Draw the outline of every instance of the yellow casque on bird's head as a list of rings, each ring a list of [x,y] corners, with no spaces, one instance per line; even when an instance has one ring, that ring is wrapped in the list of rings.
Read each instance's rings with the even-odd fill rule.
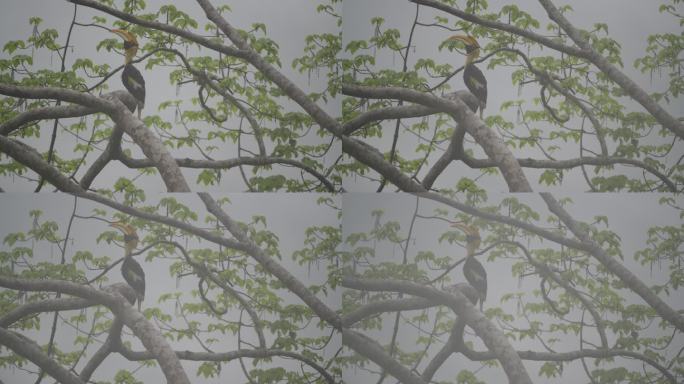
[[[126,64],[130,63],[137,53],[139,46],[136,36],[132,33],[128,31],[121,29],[112,29],[109,31],[119,36],[124,40],[124,44],[125,60]]]
[[[127,256],[131,254],[138,244],[139,238],[137,234],[136,229],[132,226],[119,221],[110,224],[110,226],[119,229],[124,235],[125,251]]]
[[[132,226],[123,222],[119,221],[115,222],[113,222],[109,225],[118,229],[123,233],[126,235],[132,236],[133,235],[137,236],[136,229]]]
[[[451,223],[451,227],[456,227],[463,231],[466,235],[466,245],[468,252],[469,256],[475,253],[475,251],[479,248],[481,241],[480,233],[478,228],[474,226],[469,226],[459,222],[454,222],[456,223]]]
[[[446,40],[451,41],[460,41],[464,43],[466,51],[468,62],[469,63],[479,57],[480,49],[480,45],[474,37],[467,35],[453,35]]]
[[[455,227],[461,229],[466,235],[480,237],[479,230],[477,227],[471,226],[466,225],[460,222],[453,222],[452,224],[451,222],[451,227]]]

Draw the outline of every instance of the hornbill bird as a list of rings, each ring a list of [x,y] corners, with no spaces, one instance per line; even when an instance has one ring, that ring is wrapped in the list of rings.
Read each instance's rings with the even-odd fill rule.
[[[140,264],[132,258],[132,251],[137,247],[139,239],[136,231],[133,226],[119,222],[115,222],[109,225],[116,228],[124,234],[125,256],[122,264],[121,271],[123,277],[128,284],[128,285],[132,287],[136,293],[138,305],[138,310],[141,310],[141,304],[144,298],[145,290],[145,274]]]
[[[475,259],[474,254],[479,247],[481,242],[479,231],[476,227],[468,226],[461,223],[452,223],[451,227],[456,227],[462,230],[466,235],[466,247],[467,253],[466,260],[463,267],[463,274],[470,285],[477,290],[479,296],[480,306],[481,312],[483,308],[483,303],[486,298],[487,292],[487,279],[486,272],[482,264]]]
[[[480,118],[482,118],[487,99],[487,82],[481,70],[475,66],[472,62],[479,57],[480,51],[480,47],[477,41],[474,37],[465,35],[456,35],[448,38],[448,40],[464,41],[467,56],[464,67],[463,77],[465,85],[472,94],[476,96],[479,102]]]
[[[121,77],[123,84],[129,93],[133,95],[137,102],[138,118],[141,119],[141,111],[144,107],[146,91],[145,88],[145,81],[140,71],[131,64],[131,62],[137,53],[139,46],[136,36],[132,33],[128,31],[120,29],[112,29],[111,32],[121,37],[124,41],[125,63],[124,69]]]

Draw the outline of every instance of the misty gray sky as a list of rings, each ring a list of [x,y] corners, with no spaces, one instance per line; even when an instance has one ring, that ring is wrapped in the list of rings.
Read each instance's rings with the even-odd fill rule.
[[[320,284],[324,277],[325,265],[308,268],[291,261],[292,252],[303,247],[305,228],[315,225],[341,225],[336,210],[317,204],[318,194],[224,194],[244,190],[238,171],[233,169],[220,186],[200,189],[214,191],[214,197],[228,196],[233,202],[225,208],[234,219],[247,222],[255,215],[266,215],[268,227],[280,239],[281,263],[306,284]],[[575,219],[590,222],[595,215],[607,215],[610,226],[620,237],[625,258],[623,263],[648,284],[657,283],[663,276],[659,269],[640,265],[633,260],[634,252],[645,247],[646,232],[651,225],[681,225],[679,212],[657,203],[662,194],[580,194],[587,188],[579,172],[567,176],[558,197],[569,196],[575,202],[567,209]],[[325,74],[301,74],[291,68],[292,59],[302,55],[306,35],[323,32],[338,33],[330,18],[314,12],[319,1],[301,0],[216,1],[230,4],[232,11],[227,17],[234,26],[247,30],[255,22],[266,23],[268,36],[279,44],[283,66],[282,71],[307,92],[321,91],[325,84]],[[556,4],[572,3],[574,11],[567,16],[580,28],[590,28],[594,22],[607,22],[611,36],[622,45],[624,71],[650,92],[660,91],[667,83],[631,68],[635,58],[642,56],[648,35],[682,29],[672,19],[661,15],[657,10],[662,1],[618,0],[572,0]],[[384,210],[383,220],[397,220],[406,233],[416,197],[405,195],[364,193],[377,188],[377,183],[369,185],[360,176],[344,180],[347,191],[361,191],[332,198],[343,208],[342,224],[344,237],[353,232],[367,232],[373,227],[374,219],[370,214],[375,208]],[[3,0],[0,16],[0,41],[26,38],[32,31],[27,19],[37,15],[45,20],[39,29],[56,28],[64,39],[72,16],[72,5],[65,1],[25,0]],[[44,211],[43,220],[57,220],[63,233],[73,206],[74,197],[46,193],[39,195],[10,193],[0,195],[0,240],[12,232],[29,230],[33,224],[28,212],[36,209]],[[343,43],[372,36],[371,17],[380,16],[386,18],[385,28],[399,28],[404,42],[414,16],[414,5],[402,0],[343,0]],[[141,261],[150,281],[144,305],[157,305],[156,298],[163,293],[176,291],[188,296],[197,285],[187,279],[178,283],[169,277],[169,260]],[[101,221],[76,219],[73,231],[79,235],[68,244],[67,258],[84,249],[115,260],[123,254],[114,244],[96,243],[95,236],[108,229]],[[183,88],[177,96],[175,87],[168,83],[168,70],[147,71],[140,65],[149,86],[145,112],[160,114],[169,121],[174,121],[173,111],[157,112],[158,103],[173,98],[188,100],[195,95],[195,89]],[[419,219],[409,251],[410,258],[421,250],[430,250],[439,256],[457,256],[462,249],[436,239],[447,230],[441,221]],[[511,275],[509,262],[483,262],[491,278],[486,306],[498,306],[500,297],[511,289],[529,293],[539,285],[530,279],[520,284]],[[452,34],[445,30],[417,28],[410,62],[423,56],[458,67],[464,59],[457,54],[437,50],[439,43]],[[113,52],[95,51],[96,43],[110,36],[101,30],[76,27],[67,65],[81,56],[117,65],[124,59]],[[157,194],[166,190],[157,175],[138,178],[151,204],[166,196]],[[482,364],[452,357],[436,379],[452,380],[459,368],[479,369]],[[497,111],[502,101],[518,98],[517,87],[503,86],[489,94],[488,111]],[[99,380],[109,379],[119,367],[138,367],[119,356],[111,356],[94,377]],[[452,164],[438,181],[446,186],[461,176],[477,177],[479,172]],[[59,249],[41,244],[29,244],[36,254],[35,261],[59,262]],[[110,164],[97,180],[94,187],[109,187],[125,168],[119,164]],[[501,176],[483,182],[493,203],[511,195],[497,193],[507,189]],[[398,261],[401,255],[399,248],[380,244],[375,261]],[[9,190],[31,190],[36,186],[15,178],[0,178],[0,187]],[[206,209],[196,195],[173,195],[204,218]],[[541,20],[548,20],[538,1],[525,0],[515,3]],[[204,24],[207,19],[194,1],[181,1],[177,6]],[[0,370],[0,378],[7,383],[33,383],[20,371]],[[515,197],[546,215],[546,208],[538,194],[519,194]],[[490,84],[510,84],[510,73],[503,70],[486,70]],[[59,57],[36,53],[36,62],[44,68],[59,69]],[[567,365],[563,379],[551,383],[574,383],[581,366],[574,363]],[[224,369],[222,379],[195,381],[205,383],[220,383],[241,373],[234,363]],[[400,68],[400,57],[378,55],[378,67]],[[499,383],[504,375],[499,368],[486,368],[481,371],[483,379]],[[158,382],[159,370],[154,368],[142,368],[139,378],[150,383]],[[84,216],[103,206],[79,199],[78,212]],[[30,335],[45,344],[52,316],[45,316],[42,331]],[[346,377],[350,383],[362,382],[369,377],[361,370],[349,370]],[[401,137],[400,150],[407,154],[419,143],[418,139]],[[448,208],[422,199],[420,214],[433,215],[436,208]],[[79,6],[78,21],[90,23],[93,15],[104,15]],[[407,327],[402,329],[400,344],[407,346],[418,333]],[[422,7],[420,21],[431,23],[435,15],[447,15]],[[322,298],[333,308],[341,307],[339,291]],[[338,99],[323,106],[333,117],[341,114]],[[47,150],[51,127],[45,127],[39,143],[39,150]],[[66,327],[57,340],[68,343],[78,332]],[[680,296],[662,297],[676,308],[684,308],[684,298]],[[178,157],[197,157],[196,150],[183,149],[172,151]],[[57,144],[70,149],[77,139],[63,135]],[[193,189],[197,171],[185,169],[183,173]],[[390,329],[369,334],[386,344]],[[684,115],[682,104],[664,106],[677,116]],[[147,0],[148,10],[155,10],[169,1]],[[217,350],[233,350],[235,340],[227,338]],[[179,349],[200,350],[194,342],[174,344]],[[338,157],[341,148],[335,148],[324,160],[328,165]],[[110,90],[122,89],[117,75],[109,80]],[[453,90],[463,88],[460,75],[450,81]],[[490,9],[496,9],[511,1],[490,0]],[[387,134],[381,141],[369,141],[389,151]],[[537,343],[515,344],[521,349],[541,349]],[[110,273],[111,282],[123,281],[117,268]],[[337,339],[323,353],[330,355],[340,345]],[[183,362],[192,378],[198,365]],[[535,183],[539,173],[528,169],[524,173]],[[124,146],[133,149],[134,157],[141,157],[141,152],[130,142]],[[538,95],[535,90],[525,90],[521,97],[530,98]],[[220,158],[231,158],[236,155],[228,147]],[[312,135],[307,144],[329,141]],[[568,350],[577,349],[576,339],[563,346]],[[534,378],[539,364],[528,362]],[[163,303],[162,308],[173,315],[174,307]],[[502,307],[514,314],[516,309],[509,303]],[[303,332],[319,335],[312,325]],[[463,279],[457,267],[453,280]],[[288,110],[300,111],[299,107],[288,103]],[[288,302],[299,303],[298,299],[286,295]],[[635,367],[633,362],[622,359],[620,363]],[[7,244],[1,243],[0,250],[8,250]]]
[[[649,93],[663,91],[670,81],[665,71],[660,79],[658,73],[644,74],[633,68],[634,59],[645,55],[648,35],[682,30],[676,18],[658,12],[659,6],[667,1],[613,0],[561,0],[553,2],[559,7],[565,4],[571,4],[573,11],[565,15],[576,27],[591,30],[594,24],[599,22],[608,24],[609,35],[621,45],[625,73]],[[381,28],[384,32],[392,27],[400,30],[402,46],[406,44],[415,15],[416,5],[407,1],[383,0],[345,0],[343,4],[343,46],[354,40],[367,40],[375,34],[374,26],[370,22],[373,17],[382,17],[385,21]],[[504,112],[500,110],[501,102],[520,99],[529,100],[540,95],[538,84],[527,85],[518,95],[518,87],[511,84],[512,69],[502,68],[488,69],[485,61],[479,65],[488,81],[488,98],[484,116],[499,114],[516,125],[516,134],[524,137],[528,135],[524,125],[519,123],[514,107]],[[437,65],[451,64],[454,69],[464,64],[464,56],[455,51],[438,50],[439,44],[456,33],[441,28],[417,26],[414,32],[412,47],[409,51],[408,68],[412,68],[418,59],[425,58],[433,59]],[[563,192],[584,192],[589,190],[579,167],[567,172],[560,187],[535,186],[543,170],[524,168],[524,172],[534,189]],[[540,21],[539,33],[544,33],[550,21],[544,9],[536,0],[513,1],[501,0],[489,0],[488,12],[498,12],[504,5],[514,4]],[[453,188],[460,177],[479,178],[481,170],[469,168],[461,163],[451,163],[435,184],[435,188]],[[375,70],[390,69],[402,71],[402,57],[379,49],[362,53],[374,55],[376,61]],[[423,153],[415,154],[414,149],[423,141],[402,129],[398,145],[398,153],[406,159],[422,158]],[[390,151],[395,124],[394,120],[383,123],[385,134],[381,139],[370,138],[364,139],[384,152]],[[421,6],[418,21],[427,24],[437,23],[436,16],[447,18],[451,27],[459,19],[444,12]],[[376,191],[378,182],[369,183],[361,177],[355,176],[344,180],[347,191]],[[507,192],[508,188],[500,175],[489,176],[478,180],[479,186],[489,191]],[[553,154],[556,159],[579,158],[579,147],[576,143],[561,143],[561,150]],[[518,158],[545,158],[538,149],[527,146],[521,149],[511,149]],[[684,116],[684,104],[673,101],[670,105],[660,104],[675,116]],[[448,82],[452,91],[465,89],[461,72]],[[476,157],[485,158],[484,152],[467,135],[465,149],[473,149]],[[641,175],[641,170],[616,165],[616,172],[633,176]],[[673,164],[684,152],[680,145],[667,157]],[[541,51],[532,50],[530,55],[556,55],[555,51],[545,49]],[[631,101],[625,101],[628,108],[638,111],[645,111],[641,106]],[[543,132],[548,131],[544,123],[533,123],[531,128],[538,128]],[[593,150],[598,148],[593,137],[584,145]],[[420,122],[420,118],[401,120],[407,126]],[[431,165],[443,151],[438,151],[430,157]],[[440,83],[441,79],[431,79],[430,87]],[[484,47],[489,42],[481,38],[480,45]],[[435,120],[431,118],[428,124],[431,128]],[[480,57],[489,53],[484,49]],[[594,175],[589,166],[590,178]],[[609,145],[609,152],[615,150]],[[350,52],[342,52],[348,57]]]
[[[557,194],[557,200],[568,196],[574,202],[565,208],[575,219],[591,223],[596,215],[608,216],[609,228],[621,238],[624,260],[619,261],[648,285],[666,282],[669,265],[642,266],[634,260],[634,252],[646,248],[647,230],[654,226],[681,225],[680,212],[657,203],[665,195],[647,194]],[[396,220],[400,226],[400,238],[406,238],[415,206],[416,197],[403,194],[372,194],[354,193],[343,195],[343,233],[345,239],[352,233],[367,233],[374,228],[376,218],[370,215],[373,210],[383,210],[381,224]],[[484,254],[478,257],[487,271],[488,291],[484,309],[498,307],[516,318],[514,324],[526,329],[527,324],[520,314],[515,300],[503,303],[499,300],[504,294],[519,292],[529,295],[540,287],[538,277],[529,277],[520,282],[511,272],[514,259],[499,258],[490,262]],[[418,217],[409,244],[408,257],[409,263],[422,251],[432,251],[437,258],[450,256],[454,262],[465,256],[465,249],[438,239],[446,231],[456,231],[443,221]],[[488,383],[503,383],[508,381],[500,367],[486,369],[481,362],[472,362],[460,355],[452,355],[433,380],[455,380],[456,374],[462,369],[477,371],[478,379]],[[421,311],[405,311],[399,331],[398,343],[407,353],[422,349],[423,345],[416,346],[415,337],[426,337],[431,330],[432,320],[414,323],[413,327],[404,323]],[[565,363],[562,378],[554,380],[536,376],[541,364],[536,362],[523,361],[534,382],[554,384],[572,384],[586,381],[579,361]],[[387,241],[359,243],[358,247],[373,247],[376,256],[370,258],[371,264],[390,263],[401,264],[403,255],[401,248]],[[551,229],[545,218],[552,215],[538,194],[515,194],[515,198],[529,206],[541,215],[541,219],[532,223],[542,228]],[[394,313],[383,315],[384,322],[381,330],[363,332],[384,345],[389,344],[394,324]],[[436,209],[449,211],[449,219],[454,219],[459,211],[425,199],[420,199],[418,216],[436,216]],[[360,369],[345,371],[345,379],[350,383],[375,382],[377,378]],[[560,353],[579,349],[578,337],[573,336],[559,336],[560,341],[552,346]],[[544,351],[544,347],[536,341],[508,339],[517,350]],[[673,292],[670,296],[658,295],[674,308],[684,308],[684,297]],[[489,193],[487,206],[496,205],[503,199],[513,197],[508,194]],[[557,245],[547,241],[539,242],[527,243],[530,250],[548,247],[559,249]],[[461,264],[450,273],[452,283],[464,282]],[[640,370],[641,363],[626,359],[618,359],[615,364]],[[467,329],[466,341],[473,341],[476,350],[484,350],[483,344]],[[620,290],[626,302],[643,303],[642,299]],[[655,324],[642,334],[666,336]],[[436,352],[446,340],[439,340],[430,350]],[[428,278],[435,278],[441,271],[428,271]],[[430,359],[426,358],[418,369],[420,373]],[[354,248],[345,242],[342,246],[349,252]],[[578,321],[581,314],[575,313],[569,317]],[[367,368],[375,372],[379,371],[378,366],[372,365]],[[481,235],[484,241],[490,234],[481,231]],[[584,335],[592,341],[595,333]],[[680,207],[684,200],[678,199]],[[543,323],[546,330],[549,324]]]
[[[224,15],[233,26],[250,31],[253,23],[265,23],[267,36],[278,44],[282,66],[280,70],[306,92],[322,92],[327,85],[327,77],[324,71],[308,74],[292,69],[292,63],[295,58],[304,56],[305,39],[307,35],[319,33],[338,33],[339,29],[331,17],[316,12],[316,7],[321,1],[297,0],[282,1],[274,0],[254,0],[250,1],[214,2],[218,5],[229,4],[233,12]],[[60,33],[59,41],[64,43],[73,14],[73,5],[65,0],[54,1],[36,0],[3,0],[3,10],[12,10],[0,13],[0,40],[4,46],[7,41],[28,38],[33,31],[28,18],[37,16],[43,19],[39,32],[52,27]],[[170,69],[157,66],[154,70],[146,70],[144,62],[137,65],[146,80],[147,87],[146,104],[142,117],[157,114],[174,126],[173,133],[179,136],[187,135],[185,127],[177,121],[174,109],[158,110],[159,103],[170,100],[184,100],[184,109],[198,109],[189,101],[198,94],[195,86],[181,87],[178,94],[176,86],[169,83]],[[99,28],[75,26],[66,63],[68,69],[77,58],[89,58],[97,64],[109,63],[113,69],[123,63],[123,56],[104,50],[96,51],[96,46],[101,40],[116,37]],[[217,186],[194,185],[199,171],[187,168],[182,170],[192,190],[241,192],[246,190],[238,169],[234,168],[224,173],[221,184]],[[109,187],[121,174],[136,175],[137,171],[128,170],[118,162],[111,162],[95,181],[93,188]],[[201,8],[193,0],[174,3],[178,8],[197,20],[199,25],[195,33],[206,34],[204,27],[208,22]],[[50,55],[42,51],[34,55],[34,66],[38,69],[45,68],[59,72],[60,60],[56,54]],[[158,175],[138,177],[135,182],[149,192],[167,192]],[[18,178],[0,178],[0,186],[7,191],[31,191],[36,187]],[[110,27],[116,19],[101,12],[78,6],[77,21],[85,24],[93,22],[93,16],[106,17]],[[225,159],[237,157],[237,145],[229,141],[224,143],[216,141],[213,145],[221,146],[221,151],[211,152],[214,159]],[[39,151],[48,151],[52,122],[44,123],[41,138],[37,141],[26,141],[38,145]],[[183,147],[171,149],[171,153],[178,158],[203,158],[196,148]],[[330,138],[320,138],[313,129],[299,142],[308,145],[328,143]],[[300,174],[299,170],[281,166],[274,166],[275,171],[261,170],[260,175],[280,173],[296,177]],[[63,151],[74,146],[75,138],[63,133],[57,141],[57,148]],[[341,153],[341,147],[335,145],[324,158],[318,160],[330,166]],[[318,103],[333,116],[340,116],[339,102],[333,100],[326,104]],[[108,80],[109,90],[123,89],[119,72]],[[143,158],[142,152],[125,136],[124,148],[130,148],[134,158]],[[285,111],[302,112],[301,108],[292,102],[278,97]],[[147,12],[155,11],[168,2],[163,0],[147,0]],[[191,49],[188,55],[219,55],[206,49],[197,50]],[[224,125],[234,129],[238,129],[239,119],[233,119]],[[198,128],[201,132],[206,125],[200,122],[187,124],[189,128]],[[254,142],[244,142],[242,146],[254,151],[258,148]],[[75,123],[79,119],[62,119],[62,123],[67,125]],[[277,128],[272,122],[263,121],[266,128]],[[90,164],[100,152],[89,155]],[[267,153],[271,152],[274,146],[267,143]],[[100,79],[91,79],[88,86],[95,84]],[[247,175],[251,177],[251,167],[245,167]],[[6,52],[0,52],[0,58],[8,57]],[[103,150],[107,143],[102,143],[99,148]],[[79,177],[88,167],[82,167]],[[144,39],[140,39],[141,46],[146,43]],[[85,122],[90,123],[93,119],[89,117]],[[166,133],[155,130],[157,134]]]
[[[324,195],[310,194],[212,194],[215,199],[228,197],[232,203],[223,207],[233,219],[250,223],[253,216],[260,215],[266,217],[267,228],[277,236],[282,259],[277,261],[307,286],[325,283],[327,276],[327,264],[323,262],[310,266],[292,261],[292,252],[305,248],[305,229],[312,226],[339,226],[338,211],[316,201]],[[44,211],[39,223],[52,220],[59,224],[59,233],[64,236],[73,207],[74,197],[59,194],[0,194],[0,241],[10,233],[30,230],[34,222],[28,213],[33,210]],[[180,293],[185,301],[195,301],[190,292],[197,288],[197,280],[192,276],[177,281],[170,273],[171,259],[157,258],[148,262],[142,254],[137,257],[146,273],[147,286],[143,308],[158,307],[174,318],[173,324],[180,328],[184,324],[172,302],[157,302],[161,294]],[[98,219],[74,219],[66,254],[68,262],[78,251],[90,251],[96,257],[108,256],[112,262],[123,256],[123,249],[103,241],[96,243],[96,236],[113,228]],[[130,362],[115,353],[96,371],[93,380],[111,380],[116,371],[125,367],[130,370],[137,368],[140,363]],[[61,255],[57,246],[49,246],[44,242],[33,241],[16,245],[32,248],[34,255],[31,263],[46,262],[59,264]],[[179,195],[155,195],[148,199],[148,204],[153,205],[165,196],[174,197],[199,215],[197,226],[208,229],[203,219],[208,216],[203,204],[195,194]],[[33,383],[36,379],[19,370],[0,369],[0,379],[9,384]],[[73,338],[82,332],[60,323],[57,341],[62,348],[70,351]],[[35,338],[41,344],[47,343],[52,319],[50,315],[42,317],[42,326],[39,332],[21,331],[24,335]],[[224,364],[221,378],[201,380],[202,383],[225,383],[225,377],[242,377],[238,362]],[[219,342],[212,346],[218,352],[237,350],[237,338],[228,334],[219,336]],[[113,210],[79,198],[77,215],[90,216],[95,208],[104,209],[111,213],[107,218],[112,219]],[[137,378],[147,383],[157,383],[160,376],[159,367],[141,368]],[[341,307],[339,293],[332,291],[326,295],[320,292],[317,296],[333,308]],[[201,351],[202,347],[195,341],[185,340],[171,343],[174,349]],[[323,335],[315,324],[309,324],[299,333],[300,337],[319,337]],[[301,300],[281,288],[278,292],[286,304],[302,304]],[[207,247],[213,249],[219,248],[205,241],[191,241],[187,244],[188,250]],[[108,273],[109,283],[123,282],[118,265]],[[105,338],[100,335],[78,367],[83,366]],[[335,340],[320,353],[330,357],[339,346],[339,340]],[[194,377],[198,364],[186,361],[184,365],[190,377]],[[126,330],[125,340],[133,340],[133,349],[142,350],[141,344],[130,336],[130,331]],[[243,313],[235,311],[225,315],[226,320],[237,321]],[[298,366],[285,359],[274,359],[274,365]],[[247,328],[242,333],[243,340],[255,341]],[[61,314],[68,319],[80,311],[66,311]],[[9,246],[2,241],[0,251],[9,251]],[[340,207],[341,197],[332,197],[336,206]],[[191,314],[190,319],[202,321],[201,316]],[[138,232],[142,240],[147,234],[143,231]],[[267,344],[275,339],[267,334]],[[97,273],[91,271],[88,276],[93,278]]]

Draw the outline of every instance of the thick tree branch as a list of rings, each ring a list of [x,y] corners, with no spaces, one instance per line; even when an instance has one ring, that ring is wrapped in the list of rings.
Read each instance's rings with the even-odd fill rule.
[[[108,6],[96,0],[66,0],[69,2],[95,9],[111,15],[125,21],[149,28],[170,33],[188,40],[208,48],[232,57],[243,58],[247,54],[234,47],[230,47],[222,44],[213,39],[207,38],[191,32],[187,30],[175,27],[169,24],[162,23],[148,18],[141,18]]]
[[[321,173],[312,167],[305,164],[298,160],[280,157],[264,156],[265,157],[258,156],[256,157],[243,157],[221,160],[209,160],[184,158],[175,160],[179,167],[185,168],[208,169],[230,169],[244,165],[253,166],[263,166],[277,164],[287,165],[298,168],[313,176],[317,179],[324,185],[328,192],[337,192],[335,186]],[[149,159],[133,159],[122,155],[118,158],[123,164],[130,168],[145,168],[154,165]]]
[[[124,131],[117,125],[115,125],[112,132],[105,149],[91,165],[81,179],[79,184],[84,190],[88,190],[91,186],[95,179],[109,162],[112,160],[120,158],[123,156],[121,148],[121,144]]]
[[[427,6],[450,14],[467,21],[490,28],[508,32],[523,37],[547,47],[573,56],[577,56],[581,57],[585,52],[575,47],[563,44],[554,39],[548,38],[534,32],[520,28],[510,24],[482,18],[464,11],[447,5],[437,0],[409,0],[409,2]]]
[[[453,160],[462,159],[465,154],[464,152],[463,141],[465,137],[465,129],[463,129],[461,125],[457,125],[454,130],[447,148],[428,171],[423,179],[422,184],[426,189],[430,190],[436,180]]]
[[[662,300],[647,286],[635,275],[621,264],[614,258],[610,256],[591,239],[585,229],[581,226],[579,222],[575,221],[569,214],[551,194],[547,193],[540,193],[546,203],[550,211],[554,213],[583,244],[588,252],[593,256],[604,266],[615,275],[628,287],[637,294],[645,301],[664,319],[676,327],[680,332],[684,332],[684,317],[682,316]]]
[[[259,55],[242,37],[239,32],[228,23],[208,0],[197,0],[197,2],[202,8],[206,14],[207,18],[213,22],[240,50],[247,52],[244,58],[277,86],[303,109],[322,127],[336,135],[341,134],[341,127],[339,123],[309,98],[307,94],[288,78],[281,73],[272,65]]]
[[[678,190],[674,182],[667,176],[654,167],[642,161],[634,159],[621,157],[582,157],[562,160],[535,159],[529,158],[519,158],[518,161],[521,167],[527,168],[544,169],[569,169],[585,165],[601,166],[620,165],[630,165],[644,170],[658,178],[665,185],[670,192],[677,192]],[[462,161],[472,168],[487,168],[496,166],[495,162],[489,159],[476,159],[464,156]]]
[[[42,120],[66,118],[80,117],[100,112],[98,109],[79,105],[71,105],[67,106],[55,106],[32,109],[26,111],[19,114],[13,118],[0,125],[0,135],[8,136],[13,132],[21,128],[26,124]],[[133,96],[125,90],[119,90],[100,96],[109,100],[118,99],[127,106],[130,110],[134,110],[136,106],[136,102]]]
[[[676,379],[668,369],[649,357],[634,351],[615,349],[582,349],[582,350],[563,352],[547,352],[525,351],[517,351],[522,360],[537,361],[550,361],[559,362],[570,361],[587,358],[603,359],[617,357],[627,357],[640,360],[652,366],[662,373],[673,384],[677,383]],[[475,351],[464,348],[462,351],[465,356],[474,361],[485,361],[494,359],[493,353],[489,351]]]
[[[419,310],[429,308],[435,306],[434,302],[420,297],[415,297],[413,298],[409,298],[392,300],[388,300],[377,302],[372,302],[362,306],[342,317],[343,327],[352,327],[354,324],[367,318],[381,313],[402,311]]]
[[[407,106],[395,106],[371,110],[363,113],[345,123],[342,128],[345,135],[350,135],[362,128],[366,125],[377,121],[406,118],[420,117],[435,114],[440,112],[440,110],[423,105],[409,105]],[[443,97],[450,99],[458,98],[468,105],[471,110],[475,110],[479,107],[479,103],[476,97],[468,91],[462,90],[444,95]]]
[[[236,351],[224,352],[205,352],[179,351],[175,352],[179,359],[190,361],[201,361],[226,362],[242,358],[265,359],[275,357],[281,357],[294,359],[300,361],[314,369],[325,378],[328,383],[332,384],[336,383],[333,376],[323,367],[314,361],[300,354],[294,352],[276,349],[241,349]],[[143,361],[152,358],[150,351],[137,352],[122,348],[120,352],[127,359],[131,361]]]
[[[259,348],[266,348],[266,342],[263,330],[262,321],[247,300],[234,289],[212,271],[203,263],[195,262],[186,251],[185,247],[174,241],[161,241],[160,243],[170,244],[177,248],[182,254],[185,260],[195,271],[200,278],[208,279],[222,289],[229,295],[239,302],[242,307],[246,310],[252,321],[256,333],[259,340]]]
[[[190,189],[175,161],[164,146],[161,140],[148,129],[143,122],[137,119],[124,104],[115,99],[105,99],[68,89],[49,87],[28,87],[0,84],[0,94],[29,99],[52,99],[65,101],[96,109],[105,113],[133,139],[147,157],[153,161],[166,185],[169,192],[189,192]]]
[[[119,318],[115,317],[109,330],[107,338],[105,342],[95,353],[81,371],[79,378],[85,382],[89,382],[94,372],[112,352],[120,349],[121,343],[121,335],[123,324]],[[154,357],[151,356],[150,359]]]
[[[5,314],[0,319],[0,327],[7,328],[21,319],[30,315],[55,311],[60,311],[81,309],[100,304],[98,302],[91,300],[79,298],[57,298],[27,303],[17,307]],[[125,297],[130,303],[134,302],[136,297],[135,292],[128,284],[122,283],[117,283],[103,288],[106,292],[117,293]]]
[[[488,127],[458,98],[446,99],[429,94],[409,89],[394,87],[373,87],[347,84],[342,86],[342,93],[351,96],[366,98],[378,98],[382,99],[393,98],[417,103],[438,109],[443,112],[449,113],[476,141],[490,158],[494,160],[506,181],[511,192],[526,192],[532,190],[522,170],[513,155],[503,141]]]
[[[588,60],[595,65],[628,94],[654,116],[656,120],[680,138],[684,138],[684,125],[662,108],[642,89],[633,81],[605,58],[593,49],[580,33],[560,12],[549,0],[539,0],[551,18],[566,32],[579,48],[566,45],[527,30],[503,23],[484,19],[447,5],[437,0],[408,0],[411,2],[435,8],[465,20],[490,28],[514,34],[551,48],[557,51]]]
[[[340,330],[342,322],[339,315],[318,298],[292,274],[275,260],[255,244],[238,224],[224,212],[215,200],[207,193],[197,193],[205,205],[208,211],[212,213],[244,247],[246,253],[256,260],[265,269],[280,280],[286,287],[303,301],[323,320],[329,323],[336,329]]]
[[[490,351],[494,352],[502,366],[508,378],[510,383],[532,383],[526,370],[517,354],[502,331],[501,331],[478,310],[472,304],[470,300],[458,290],[447,293],[424,285],[408,281],[384,279],[365,279],[349,276],[345,276],[342,281],[342,287],[366,291],[392,291],[421,297],[449,307],[454,313],[465,321],[483,341]],[[388,367],[382,367],[390,371]]]
[[[551,20],[555,21],[582,50],[582,57],[590,61],[634,99],[644,107],[658,122],[671,131],[681,139],[684,139],[684,124],[670,114],[657,103],[640,87],[630,78],[627,76],[594,49],[588,41],[582,35],[555,6],[550,0],[539,0],[539,2],[546,10]]]
[[[44,371],[61,383],[70,384],[86,384],[66,369],[61,366],[47,355],[35,342],[18,334],[1,327],[0,328],[0,343],[17,354],[27,359],[38,366]]]
[[[463,343],[463,338],[462,338],[465,326],[465,322],[459,317],[450,332],[449,338],[443,347],[438,352],[428,364],[424,370],[421,376],[424,381],[430,383],[432,379],[437,371],[446,361],[451,354],[457,352]]]
[[[55,280],[38,280],[15,278],[0,275],[0,286],[6,288],[25,291],[38,291],[57,292],[95,301],[108,307],[141,341],[147,350],[151,352],[157,361],[168,382],[172,384],[191,384],[183,368],[172,349],[159,330],[151,323],[147,321],[144,315],[131,306],[125,297],[117,294],[113,294],[87,286],[67,281]]]
[[[412,372],[407,368],[403,366],[389,355],[379,343],[358,332],[345,328],[343,331],[343,344],[349,347],[361,355],[368,358],[379,366],[385,371],[389,373],[403,384],[429,384]]]

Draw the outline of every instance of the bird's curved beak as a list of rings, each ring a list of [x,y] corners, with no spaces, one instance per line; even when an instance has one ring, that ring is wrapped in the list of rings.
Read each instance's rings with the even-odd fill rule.
[[[480,49],[480,45],[474,37],[466,35],[455,35],[448,38],[447,41],[460,41],[464,43],[466,48],[466,52],[468,55],[470,61],[471,61],[479,57]]]
[[[126,31],[119,29],[109,29],[110,32],[119,36],[125,40],[127,40],[128,36],[126,35]]]
[[[471,42],[469,37],[465,35],[453,35],[455,36],[451,36],[446,40],[453,41],[461,41],[465,43],[470,44]]]
[[[135,230],[130,226],[121,222],[114,222],[109,225],[110,226],[119,229],[120,231],[126,235],[131,235],[135,233]]]
[[[467,226],[461,222],[451,222],[450,226],[453,227],[461,229],[463,229],[467,228]]]
[[[123,231],[124,229],[123,224],[120,222],[113,222],[108,225],[111,227],[113,227],[119,229]]]
[[[452,222],[450,226],[453,227],[457,228],[464,232],[466,235],[471,236],[478,236],[479,238],[479,232],[476,227],[469,226],[461,222]]]

